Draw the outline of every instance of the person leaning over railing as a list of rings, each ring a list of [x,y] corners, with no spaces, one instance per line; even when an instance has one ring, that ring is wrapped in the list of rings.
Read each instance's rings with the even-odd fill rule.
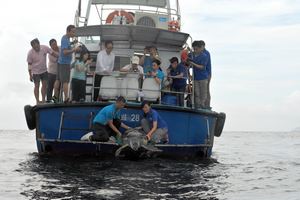
[[[133,56],[131,59],[131,63],[127,65],[125,65],[122,69],[121,67],[120,72],[139,73],[137,74],[139,74],[139,87],[143,86],[142,85],[143,78],[144,74],[143,67],[139,65],[139,60],[140,60],[138,56]]]

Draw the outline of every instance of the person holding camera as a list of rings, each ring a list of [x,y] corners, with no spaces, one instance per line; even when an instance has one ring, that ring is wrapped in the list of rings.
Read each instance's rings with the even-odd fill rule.
[[[79,46],[75,47],[72,48],[71,41],[70,43],[70,38],[76,37],[75,36],[75,26],[73,25],[69,25],[66,30],[66,34],[62,37],[61,42],[61,50],[59,55],[58,64],[58,68],[57,79],[63,87],[64,98],[64,102],[68,102],[70,101],[69,96],[69,89],[68,87],[70,79],[70,71],[71,69],[72,53],[80,51],[81,48]],[[57,101],[58,97],[54,96],[52,100]],[[57,84],[55,86],[58,91],[59,84]]]
[[[90,73],[90,64],[92,63],[92,59],[89,59],[89,52],[87,51],[81,51],[79,59],[75,62],[74,67],[74,71],[72,75],[72,101],[76,102],[83,101],[81,102],[85,101],[86,85],[86,73]]]

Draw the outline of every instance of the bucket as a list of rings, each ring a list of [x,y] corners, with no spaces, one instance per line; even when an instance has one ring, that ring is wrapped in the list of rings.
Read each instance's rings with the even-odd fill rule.
[[[165,105],[172,105],[176,106],[177,104],[177,97],[172,95],[164,95],[162,98],[162,99],[161,103]]]

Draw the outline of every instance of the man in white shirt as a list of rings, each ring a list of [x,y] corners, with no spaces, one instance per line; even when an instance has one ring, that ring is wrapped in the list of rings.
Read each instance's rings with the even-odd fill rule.
[[[94,88],[94,101],[95,101],[99,100],[98,95],[99,97],[99,92],[102,78],[104,75],[108,75],[111,74],[114,68],[115,54],[112,52],[113,48],[113,42],[111,41],[106,41],[105,44],[105,49],[101,50],[98,54],[97,57],[95,74],[94,81],[94,87],[98,87],[96,88]]]

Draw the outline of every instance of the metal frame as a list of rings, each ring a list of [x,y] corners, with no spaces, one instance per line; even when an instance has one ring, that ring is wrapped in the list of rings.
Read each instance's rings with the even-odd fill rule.
[[[82,22],[84,27],[88,25],[91,9],[92,6],[94,5],[98,13],[99,21],[100,19],[100,24],[102,25],[105,20],[103,17],[103,12],[106,11],[123,10],[123,7],[110,7],[108,6],[115,5],[129,5],[125,2],[127,1],[122,1],[114,3],[112,3],[108,1],[101,1],[97,2],[94,0],[88,0],[87,7],[85,15],[85,17],[82,17],[81,12],[81,0],[79,0],[78,9],[75,14],[75,17],[74,22],[77,27],[81,26]],[[180,23],[181,17],[180,13],[180,9],[178,0],[176,0],[175,5],[176,3],[176,8],[171,8],[170,0],[166,0],[166,3],[165,7],[157,6],[149,4],[145,4],[141,2],[137,3],[139,2],[128,4],[131,6],[134,6],[138,8],[129,8],[125,10],[130,11],[136,11],[149,13],[164,14],[168,15],[169,20],[171,21],[173,16],[177,18],[176,20]],[[156,8],[156,10],[144,9],[141,8],[141,6],[148,7]],[[99,12],[98,7],[100,4],[101,8]],[[80,20],[83,19],[83,22]]]

